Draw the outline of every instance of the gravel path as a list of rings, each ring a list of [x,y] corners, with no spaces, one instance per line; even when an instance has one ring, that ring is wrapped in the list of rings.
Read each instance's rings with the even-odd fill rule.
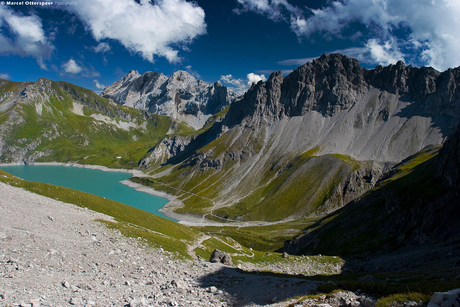
[[[245,274],[238,270],[202,260],[190,261],[176,260],[166,251],[148,247],[143,241],[125,237],[115,230],[109,230],[94,219],[113,220],[109,216],[51,199],[0,183],[0,306],[206,306],[285,306],[287,302],[279,303],[287,298],[308,293],[316,285],[312,282],[294,278],[281,278],[251,274]]]

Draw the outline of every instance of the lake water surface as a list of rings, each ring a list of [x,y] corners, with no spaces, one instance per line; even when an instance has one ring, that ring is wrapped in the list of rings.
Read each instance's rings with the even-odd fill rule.
[[[65,166],[55,165],[9,165],[7,166],[0,166],[1,169],[13,175],[28,181],[41,182],[60,186],[70,188],[100,196],[123,203],[128,205],[157,215],[172,220],[158,211],[158,210],[168,203],[167,199],[142,192],[122,184],[119,182],[132,177],[131,173],[117,172],[108,172],[95,169]]]

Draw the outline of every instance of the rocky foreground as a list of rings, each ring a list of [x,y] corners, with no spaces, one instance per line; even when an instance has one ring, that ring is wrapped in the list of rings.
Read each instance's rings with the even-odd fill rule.
[[[141,240],[125,237],[115,230],[108,229],[95,219],[113,220],[108,216],[28,192],[0,182],[0,306],[133,306],[257,306],[270,304],[281,307],[287,303],[275,303],[297,295],[305,294],[316,287],[315,283],[296,278],[280,278],[243,273],[233,268],[202,260],[190,261],[178,260],[164,250],[149,247]]]

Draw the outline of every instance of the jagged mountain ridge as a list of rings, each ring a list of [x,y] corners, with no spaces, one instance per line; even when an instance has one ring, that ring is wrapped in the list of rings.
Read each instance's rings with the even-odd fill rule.
[[[176,71],[169,77],[160,73],[150,71],[141,75],[136,71],[130,71],[127,75],[113,84],[105,88],[101,94],[103,97],[110,98],[115,102],[119,104],[132,107],[161,115],[166,115],[180,121],[185,121],[195,129],[199,129],[203,127],[209,117],[227,107],[237,96],[229,92],[227,88],[218,81],[210,85],[201,80],[197,80],[185,71]]]
[[[339,54],[330,54],[305,64],[284,78],[280,72],[273,73],[267,81],[253,85],[241,99],[232,103],[225,117],[202,135],[179,139],[167,139],[158,144],[144,160],[146,168],[160,160],[171,168],[157,175],[163,182],[212,200],[206,207],[199,210],[200,214],[216,215],[233,219],[243,217],[247,219],[268,218],[264,211],[272,211],[270,219],[277,219],[274,213],[280,211],[279,219],[299,217],[326,206],[332,210],[343,205],[372,187],[378,178],[388,167],[429,146],[443,143],[459,122],[460,95],[458,91],[460,67],[440,73],[431,68],[415,68],[402,63],[368,70],[360,67],[358,61]],[[285,210],[277,204],[292,196],[288,189],[294,189],[298,195]],[[319,174],[315,180],[304,174],[312,172]],[[187,197],[183,195],[186,203],[180,212],[187,212]],[[173,166],[181,160],[180,166]],[[196,213],[196,208],[189,211]]]
[[[86,164],[96,164],[114,167],[132,168],[136,166],[140,158],[174,126],[181,126],[168,118],[118,105],[103,98],[91,91],[65,82],[54,81],[41,78],[36,82],[14,82],[0,79],[0,162],[31,163],[38,161],[80,162]]]
[[[313,122],[316,127],[303,124],[308,132],[319,137],[306,142],[296,138],[292,147],[299,145],[305,149],[305,143],[311,142],[311,147],[319,146],[322,153],[338,153],[347,155],[359,160],[399,161],[429,145],[442,143],[456,126],[460,104],[460,94],[458,90],[460,79],[460,68],[454,69],[440,73],[431,68],[417,68],[406,66],[401,62],[384,68],[380,66],[372,70],[361,68],[358,61],[342,55],[325,55],[314,61],[300,67],[284,79],[279,71],[272,74],[266,83],[259,83],[246,93],[244,97],[230,108],[224,125],[231,126],[242,122],[249,126],[257,126],[261,119],[273,122],[277,119],[303,117],[304,121]],[[413,130],[405,134],[404,130]]]

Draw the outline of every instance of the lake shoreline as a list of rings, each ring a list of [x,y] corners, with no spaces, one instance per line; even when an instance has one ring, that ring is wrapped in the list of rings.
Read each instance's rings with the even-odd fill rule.
[[[107,172],[119,172],[130,173],[134,176],[139,177],[146,177],[147,175],[141,171],[140,170],[122,169],[111,168],[104,166],[98,165],[82,164],[74,162],[69,162],[65,163],[61,162],[35,162],[30,164],[18,163],[0,163],[0,166],[4,166],[27,165],[52,165],[56,166],[75,167],[93,169],[95,169]]]
[[[185,214],[181,214],[171,211],[172,208],[181,207],[184,205],[182,201],[178,199],[175,195],[169,194],[165,192],[156,190],[154,189],[132,181],[129,178],[118,182],[132,188],[137,191],[167,199],[169,201],[161,208],[157,211],[178,223],[193,225],[208,225],[206,218]],[[64,162],[35,162],[30,164],[18,163],[0,163],[0,167],[3,166],[30,165],[34,165],[74,167],[100,170],[106,172],[117,172],[130,173],[134,177],[151,177],[139,170],[125,169],[118,169],[110,168],[105,166],[97,165],[82,164],[74,162],[62,163]]]

